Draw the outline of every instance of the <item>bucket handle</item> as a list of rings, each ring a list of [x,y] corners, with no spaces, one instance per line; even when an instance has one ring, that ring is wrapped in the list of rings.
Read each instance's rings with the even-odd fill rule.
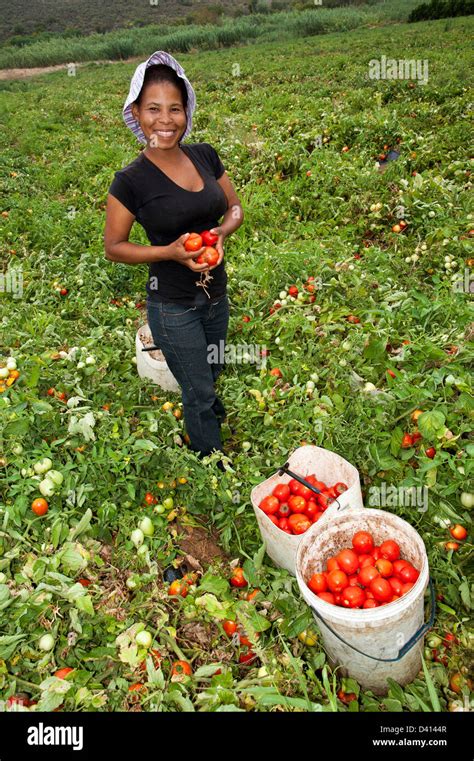
[[[431,576],[429,582],[431,601],[431,611],[429,620],[421,626],[419,630],[405,643],[399,651],[397,657],[387,659],[375,657],[363,652],[346,641],[326,622],[315,608],[311,606],[314,613],[324,624],[329,630],[334,635],[343,643],[360,654],[368,658],[381,662],[394,662],[398,661],[408,653],[419,639],[426,634],[433,625],[436,611],[435,592],[434,586]]]
[[[289,475],[296,480],[308,488],[312,491],[317,494],[323,494],[319,489],[308,482],[301,476],[293,472],[289,468],[289,462],[287,461],[282,467],[278,469],[277,473],[281,476],[285,473]],[[347,509],[341,506],[337,498],[334,498],[334,502],[338,504],[338,512]]]

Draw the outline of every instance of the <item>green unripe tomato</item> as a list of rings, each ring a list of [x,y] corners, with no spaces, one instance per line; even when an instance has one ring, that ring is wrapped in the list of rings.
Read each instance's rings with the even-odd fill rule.
[[[156,514],[162,514],[165,512],[165,508],[163,504],[157,504],[153,509]]]
[[[474,494],[466,492],[463,492],[460,497],[461,505],[467,509],[471,509],[474,505]]]
[[[38,645],[40,650],[47,652],[53,650],[55,643],[54,637],[50,634],[44,634],[40,639]]]
[[[132,532],[131,537],[130,537],[132,542],[137,548],[141,546],[143,543],[144,539],[144,535],[142,530],[138,528]]]
[[[137,633],[135,640],[138,645],[142,647],[149,648],[152,643],[152,635],[146,629]]]
[[[150,518],[148,517],[144,517],[140,523],[139,526],[140,530],[142,531],[145,536],[149,536],[149,537],[153,536],[154,532],[154,526]]]
[[[172,509],[174,505],[174,501],[172,497],[168,497],[164,499],[162,504],[165,509],[166,510],[170,510]]]

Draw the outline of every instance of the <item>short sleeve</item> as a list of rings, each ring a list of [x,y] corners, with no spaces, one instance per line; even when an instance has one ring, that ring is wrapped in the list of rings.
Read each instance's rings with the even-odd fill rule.
[[[120,172],[116,172],[115,177],[109,188],[108,192],[120,201],[135,217],[137,213],[137,204],[135,195],[132,188],[120,174]]]
[[[225,168],[216,150],[210,144],[206,143],[204,144],[206,147],[213,173],[216,179],[218,179],[222,176],[225,171]]]

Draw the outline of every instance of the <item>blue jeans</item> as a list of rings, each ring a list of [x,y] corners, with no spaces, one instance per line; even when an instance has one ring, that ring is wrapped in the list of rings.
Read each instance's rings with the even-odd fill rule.
[[[227,294],[216,300],[192,307],[171,303],[163,303],[147,300],[147,310],[148,322],[155,345],[160,348],[172,373],[181,387],[185,426],[190,439],[190,448],[203,456],[211,453],[214,449],[223,451],[220,433],[220,426],[226,415],[225,408],[215,392],[214,384],[223,367],[223,354],[229,319],[229,304]],[[218,351],[209,347],[220,347]]]

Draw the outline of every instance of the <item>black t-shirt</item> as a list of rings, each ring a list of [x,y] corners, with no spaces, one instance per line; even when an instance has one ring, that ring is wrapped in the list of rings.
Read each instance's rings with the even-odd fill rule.
[[[168,245],[187,232],[198,232],[218,226],[220,219],[228,207],[227,197],[217,181],[224,173],[225,169],[215,149],[208,143],[182,144],[179,146],[191,160],[204,181],[203,189],[197,192],[189,191],[179,186],[142,153],[128,165],[116,173],[108,192],[119,200],[136,218],[137,222],[143,227],[151,244],[158,246]],[[213,279],[207,287],[209,297],[204,293],[204,289],[196,284],[201,279],[200,274],[173,260],[149,263],[149,277],[146,287],[149,300],[156,301],[174,302],[190,306],[206,302],[225,294],[227,281],[224,262],[210,272]]]

